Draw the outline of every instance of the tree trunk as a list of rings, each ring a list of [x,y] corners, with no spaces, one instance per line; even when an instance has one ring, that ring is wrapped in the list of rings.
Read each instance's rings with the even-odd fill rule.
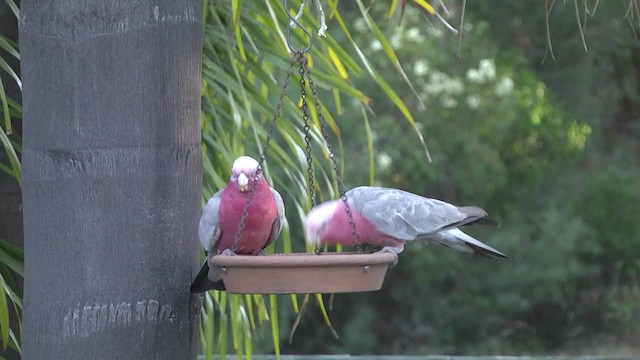
[[[23,355],[25,359],[195,359],[200,298],[189,294],[190,282],[198,267],[197,228],[201,202],[201,175],[200,108],[202,19],[201,0],[122,0],[100,1],[72,0],[22,0],[20,39],[23,85],[23,198],[25,258],[25,283],[23,329]]]

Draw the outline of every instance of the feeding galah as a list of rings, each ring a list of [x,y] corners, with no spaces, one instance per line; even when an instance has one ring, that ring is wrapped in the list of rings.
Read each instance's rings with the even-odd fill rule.
[[[224,189],[214,194],[205,206],[199,223],[199,239],[209,257],[217,254],[230,255],[242,254],[247,255],[254,255],[263,254],[263,249],[275,241],[281,231],[285,214],[284,205],[281,195],[274,189],[270,187],[261,173],[256,178],[256,174],[259,164],[255,159],[243,155],[234,161],[230,180]],[[210,269],[206,260],[191,286],[191,292],[201,292],[211,289],[224,290],[219,269]],[[236,243],[236,236],[254,181],[257,181],[251,202],[245,219],[244,226]]]
[[[494,221],[487,218],[487,214],[482,208],[470,206],[460,207],[439,200],[427,198],[401,190],[388,188],[363,186],[352,189],[346,193],[360,243],[384,247],[380,251],[391,252],[397,255],[403,251],[405,243],[417,240],[427,243],[437,243],[461,251],[498,258],[507,258],[504,254],[464,233],[457,227],[473,223],[498,225]],[[310,211],[307,215],[305,225],[307,240],[310,245],[339,244],[353,247],[356,243],[344,202],[340,200],[333,200],[321,204]]]

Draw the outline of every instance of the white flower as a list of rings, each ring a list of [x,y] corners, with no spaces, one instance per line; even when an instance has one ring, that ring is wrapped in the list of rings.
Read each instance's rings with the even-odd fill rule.
[[[382,49],[383,48],[382,45],[377,39],[373,39],[370,44],[369,47],[372,51],[378,51]]]
[[[467,80],[473,83],[479,83],[479,84],[484,82],[484,80],[480,71],[474,68],[471,68],[467,70],[466,75],[465,75]]]
[[[485,79],[490,80],[494,79],[496,75],[496,70],[495,63],[493,59],[482,59],[479,64],[479,69],[478,69]]]
[[[390,166],[392,162],[392,158],[385,152],[380,152],[377,158],[377,162],[380,168],[383,170],[387,169]]]
[[[439,38],[443,36],[443,31],[441,28],[433,26],[429,26],[431,27],[427,27],[427,31],[431,36],[435,38]]]
[[[355,30],[361,33],[366,33],[368,29],[367,28],[366,22],[363,18],[359,17],[353,22],[353,26]]]
[[[405,37],[410,40],[416,42],[420,42],[424,41],[424,37],[420,32],[420,31],[417,27],[413,27],[411,28],[405,32]]]
[[[428,83],[424,86],[424,90],[427,94],[432,95],[437,95],[443,92],[444,84],[448,79],[447,75],[441,72],[434,71],[430,73],[430,74]]]
[[[448,108],[453,108],[457,106],[458,104],[457,100],[449,96],[446,96],[442,98],[441,102],[443,107]]]
[[[413,67],[413,71],[416,76],[422,76],[426,74],[429,70],[429,67],[427,61],[423,59],[420,59],[415,62]]]
[[[466,98],[467,105],[472,109],[477,109],[480,105],[480,97],[476,95],[471,95]]]
[[[402,31],[401,29],[397,31],[391,36],[390,43],[393,49],[400,49],[402,46],[403,36]]]
[[[461,94],[464,90],[464,86],[462,82],[458,79],[448,79],[450,80],[447,84],[446,88],[446,92],[453,95],[457,95]]]
[[[505,76],[504,75],[496,85],[495,88],[495,94],[500,97],[508,95],[512,92],[514,88],[514,84],[513,80],[509,77]]]
[[[424,85],[423,90],[427,95],[458,95],[464,92],[464,85],[461,80],[451,77],[445,73],[436,71],[435,70],[430,72],[428,79],[428,82]],[[416,71],[414,66],[414,72]]]
[[[379,138],[378,133],[374,130],[372,130],[371,135],[373,141],[375,142]]]

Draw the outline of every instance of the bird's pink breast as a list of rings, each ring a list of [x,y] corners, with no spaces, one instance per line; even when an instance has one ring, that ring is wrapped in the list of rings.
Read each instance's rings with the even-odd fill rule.
[[[341,244],[347,246],[354,246],[356,241],[353,235],[351,227],[344,203],[341,201],[336,208],[330,221],[329,222],[325,231],[321,236],[322,243],[333,244]],[[356,231],[359,237],[361,244],[368,244],[380,246],[396,246],[404,242],[387,235],[379,231],[377,226],[359,213],[354,209],[353,205],[349,205],[351,210],[356,227]]]
[[[234,250],[237,254],[255,254],[265,247],[270,235],[273,224],[277,216],[277,209],[273,195],[266,181],[262,178],[257,186],[246,218],[244,227]],[[230,183],[223,191],[221,195],[221,204],[219,210],[219,216],[222,233],[216,247],[217,251],[221,252],[226,249],[232,249],[241,218],[250,191],[240,192],[235,184]]]

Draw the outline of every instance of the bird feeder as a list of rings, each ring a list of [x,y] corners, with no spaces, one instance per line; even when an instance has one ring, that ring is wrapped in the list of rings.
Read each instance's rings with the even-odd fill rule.
[[[241,255],[230,256],[226,255],[210,255],[207,260],[209,268],[219,267],[222,271],[222,278],[227,292],[242,294],[282,294],[305,293],[340,293],[373,291],[381,289],[388,266],[397,261],[397,255],[390,253],[358,253],[354,252],[322,253],[317,248],[315,253],[268,254],[263,256]],[[301,87],[301,107],[305,124],[304,130],[306,146],[311,204],[315,207],[315,193],[310,142],[309,110],[306,101],[307,96],[305,88],[307,82],[312,91],[321,129],[332,163],[341,197],[349,210],[345,191],[331,147],[326,121],[323,117],[315,86],[309,70],[305,53],[311,49],[312,35],[296,18],[286,11],[289,18],[287,29],[287,43],[294,55],[281,91],[281,96],[271,123],[260,159],[256,176],[259,174],[280,113],[293,70],[293,66],[298,62]],[[303,49],[296,49],[291,45],[290,29],[293,22],[309,37],[309,45]],[[356,244],[360,244],[351,212],[347,210]],[[239,231],[244,227],[244,218],[252,198],[253,188],[248,199],[243,217],[240,222]],[[285,11],[287,1],[284,0]]]
[[[272,294],[315,293],[337,293],[375,291],[381,289],[388,266],[395,261],[395,255],[390,253],[374,253],[370,254],[350,253],[292,253],[290,254],[273,254],[262,256],[231,256],[217,255],[209,258],[209,267],[220,267],[223,273],[222,278],[228,292],[243,294],[249,293]]]

